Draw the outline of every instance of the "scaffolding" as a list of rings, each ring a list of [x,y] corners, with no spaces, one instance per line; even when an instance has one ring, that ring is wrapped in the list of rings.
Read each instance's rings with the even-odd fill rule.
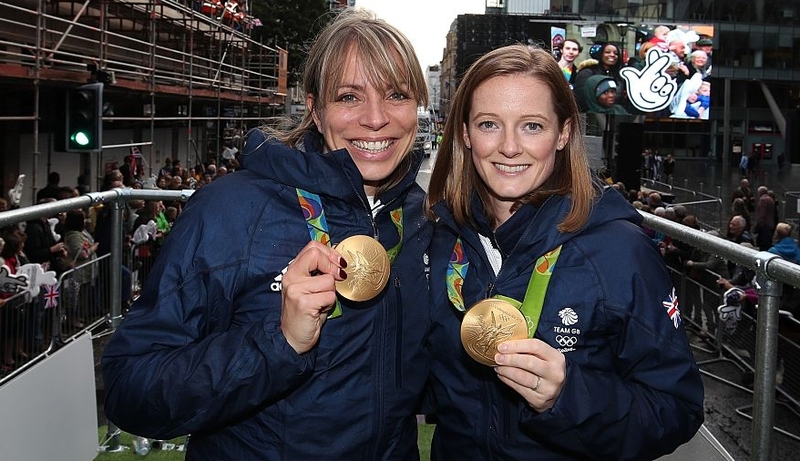
[[[237,15],[235,0],[226,3],[197,0],[13,0],[0,3],[0,79],[6,92],[2,99],[18,101],[0,109],[0,121],[24,126],[33,133],[33,164],[38,165],[40,131],[55,132],[63,121],[63,112],[59,111],[64,89],[92,81],[105,82],[103,119],[104,129],[133,128],[139,139],[132,140],[131,145],[143,146],[142,153],[153,169],[154,129],[170,127],[187,130],[183,137],[188,145],[181,149],[192,165],[216,157],[239,138],[245,128],[284,111],[287,88],[287,51],[270,47],[251,39],[251,31],[261,23],[242,13],[247,4],[240,4]],[[32,185],[37,183],[34,167]]]

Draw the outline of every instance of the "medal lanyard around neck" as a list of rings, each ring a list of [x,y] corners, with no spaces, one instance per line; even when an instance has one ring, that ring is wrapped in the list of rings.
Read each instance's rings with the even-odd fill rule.
[[[319,242],[327,246],[331,246],[331,241],[329,229],[320,197],[316,194],[297,188],[296,189],[297,195],[307,226],[309,233],[311,239]],[[403,212],[402,207],[398,207],[389,213],[392,222],[398,231],[399,239],[397,244],[386,252],[391,263],[394,262],[402,247],[404,233],[403,228]],[[340,303],[337,297],[335,305],[328,318],[334,318],[340,316],[342,312]]]
[[[537,259],[522,302],[502,295],[495,295],[494,298],[505,300],[521,310],[526,319],[529,338],[533,338],[541,315],[545,295],[557,260],[560,254],[562,246],[558,247],[543,255]],[[462,240],[457,238],[446,272],[446,283],[448,297],[457,310],[462,312],[466,310],[463,300],[462,289],[469,267],[469,262],[463,247]]]

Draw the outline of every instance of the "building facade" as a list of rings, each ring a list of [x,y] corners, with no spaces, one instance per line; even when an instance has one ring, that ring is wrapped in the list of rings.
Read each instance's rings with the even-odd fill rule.
[[[624,49],[624,57],[635,56],[644,37],[658,24],[701,26],[713,43],[712,70],[708,78],[712,87],[711,117],[707,120],[689,121],[663,117],[646,117],[641,121],[645,126],[644,144],[679,157],[711,157],[731,165],[737,164],[741,153],[756,155],[765,163],[776,163],[780,158],[800,164],[800,0],[757,0],[753,1],[711,0],[554,0],[545,2],[538,0],[486,0],[486,15],[461,15],[451,25],[442,61],[441,96],[440,103],[443,111],[463,72],[480,54],[504,44],[517,42],[550,45],[550,27],[563,27],[567,37],[581,36],[589,43],[613,42]],[[588,58],[588,45],[579,60]]]

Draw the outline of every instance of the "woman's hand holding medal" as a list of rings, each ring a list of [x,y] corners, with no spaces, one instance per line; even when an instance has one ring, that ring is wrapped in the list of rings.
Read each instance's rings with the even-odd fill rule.
[[[521,395],[535,411],[540,413],[552,408],[556,399],[560,394],[566,375],[566,361],[563,354],[543,341],[536,339],[508,340],[499,344],[495,360],[498,365],[495,370],[500,380]]]
[[[336,282],[345,280],[347,276],[344,270],[346,262],[337,251],[316,241],[310,241],[289,265],[282,279],[282,297],[281,330],[292,348],[300,354],[307,352],[318,342],[321,329],[327,318],[327,314],[336,301]]]
[[[363,235],[355,235],[345,239],[333,248],[312,240],[288,266],[287,270],[282,279],[282,302],[281,329],[290,345],[299,353],[305,353],[315,345],[319,338],[320,331],[336,301],[337,292],[344,297],[356,302],[368,301],[379,294],[384,288],[388,280],[390,272],[390,260],[385,250],[377,240]]]

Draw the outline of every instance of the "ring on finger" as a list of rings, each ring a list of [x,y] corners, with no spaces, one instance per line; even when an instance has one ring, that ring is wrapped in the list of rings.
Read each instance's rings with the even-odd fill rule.
[[[535,385],[532,389],[533,392],[538,391],[542,382],[542,380],[541,376],[537,375],[537,381]]]

